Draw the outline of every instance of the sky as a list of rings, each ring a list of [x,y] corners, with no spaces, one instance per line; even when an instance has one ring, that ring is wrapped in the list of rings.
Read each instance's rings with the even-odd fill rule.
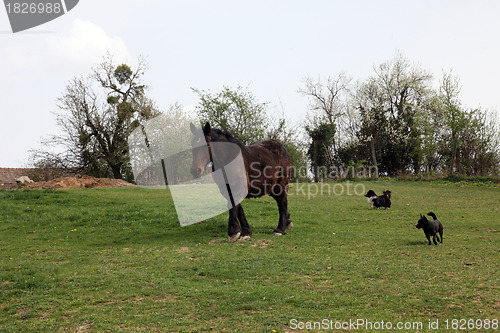
[[[0,6],[0,167],[26,167],[29,162],[29,150],[41,148],[41,139],[60,132],[54,113],[66,85],[73,77],[87,76],[109,51],[117,62],[136,65],[139,57],[146,57],[149,67],[143,79],[149,87],[148,94],[164,112],[176,102],[191,111],[199,100],[191,88],[216,92],[224,86],[244,86],[261,102],[268,102],[270,113],[282,113],[295,124],[302,124],[308,109],[309,100],[298,92],[307,77],[326,79],[344,72],[355,80],[363,80],[373,75],[375,66],[393,59],[398,51],[413,63],[434,74],[436,86],[443,72],[451,70],[461,80],[461,101],[468,107],[479,107],[493,111],[500,110],[500,19],[500,2],[495,0],[462,1],[458,0],[389,1],[357,0],[350,1],[320,0],[299,1],[293,0],[256,0],[252,1],[206,0],[81,0],[75,8],[59,18],[24,32],[12,33],[5,8]]]

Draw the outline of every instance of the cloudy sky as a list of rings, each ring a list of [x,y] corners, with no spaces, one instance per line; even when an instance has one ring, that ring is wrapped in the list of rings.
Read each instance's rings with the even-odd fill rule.
[[[500,30],[500,2],[495,0],[462,1],[356,0],[352,1],[316,0],[303,1],[287,0],[278,1],[172,0],[81,0],[75,8],[60,18],[22,33],[12,34],[5,8],[0,8],[0,167],[22,167],[28,163],[28,150],[40,147],[40,138],[59,132],[53,112],[67,82],[76,76],[87,75],[109,50],[118,62],[126,62],[133,65],[141,55],[146,57],[151,67],[144,78],[150,89],[149,94],[163,111],[176,102],[189,109],[199,102],[190,87],[217,92],[223,85],[233,87],[240,85],[246,87],[262,102],[269,102],[271,111],[282,111],[297,124],[304,118],[309,101],[297,92],[306,76],[319,77],[335,76],[343,71],[356,80],[362,80],[373,74],[373,67],[392,58],[400,51],[407,59],[434,73],[436,85],[443,71],[451,70],[462,80],[462,100],[467,106],[495,110],[500,110],[500,45],[498,41]]]

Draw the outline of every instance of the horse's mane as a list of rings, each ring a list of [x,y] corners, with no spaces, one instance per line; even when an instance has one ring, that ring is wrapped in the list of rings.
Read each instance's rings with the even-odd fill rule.
[[[225,140],[223,141],[227,141],[238,145],[242,147],[244,147],[245,146],[243,142],[236,137],[234,135],[227,131],[218,129],[212,129],[211,132],[213,141],[218,141],[217,138],[218,137],[224,137]],[[216,136],[213,135],[215,132]]]

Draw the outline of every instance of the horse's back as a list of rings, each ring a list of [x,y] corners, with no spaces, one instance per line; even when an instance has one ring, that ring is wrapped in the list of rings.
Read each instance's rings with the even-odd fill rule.
[[[259,160],[264,159],[274,162],[273,165],[291,166],[291,159],[290,155],[284,145],[277,141],[273,140],[267,140],[263,141],[259,141],[247,146],[248,150],[252,151],[252,155],[257,162],[261,162]],[[267,161],[262,161],[263,162]]]
[[[291,177],[291,159],[290,155],[282,143],[272,140],[266,140],[254,143],[246,147],[246,153],[244,153],[244,159],[247,167],[247,171],[249,186],[249,193],[248,197],[257,197],[272,193],[274,188],[277,186],[283,191],[290,181]]]

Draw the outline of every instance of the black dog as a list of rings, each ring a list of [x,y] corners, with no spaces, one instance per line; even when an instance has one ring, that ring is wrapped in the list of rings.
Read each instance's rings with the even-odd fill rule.
[[[416,226],[419,229],[423,229],[426,236],[430,245],[432,244],[430,238],[432,235],[434,244],[437,245],[436,239],[441,243],[443,243],[443,227],[442,223],[438,220],[436,216],[432,211],[427,214],[435,219],[431,221],[421,214],[420,213],[420,218]],[[439,233],[441,239],[439,240],[438,233]]]
[[[371,204],[374,209],[378,209],[383,207],[386,209],[391,207],[391,200],[390,202],[391,195],[391,191],[388,190],[383,192],[383,195],[379,196],[377,196],[373,190],[369,190],[365,196],[366,197],[368,198],[368,202]]]

